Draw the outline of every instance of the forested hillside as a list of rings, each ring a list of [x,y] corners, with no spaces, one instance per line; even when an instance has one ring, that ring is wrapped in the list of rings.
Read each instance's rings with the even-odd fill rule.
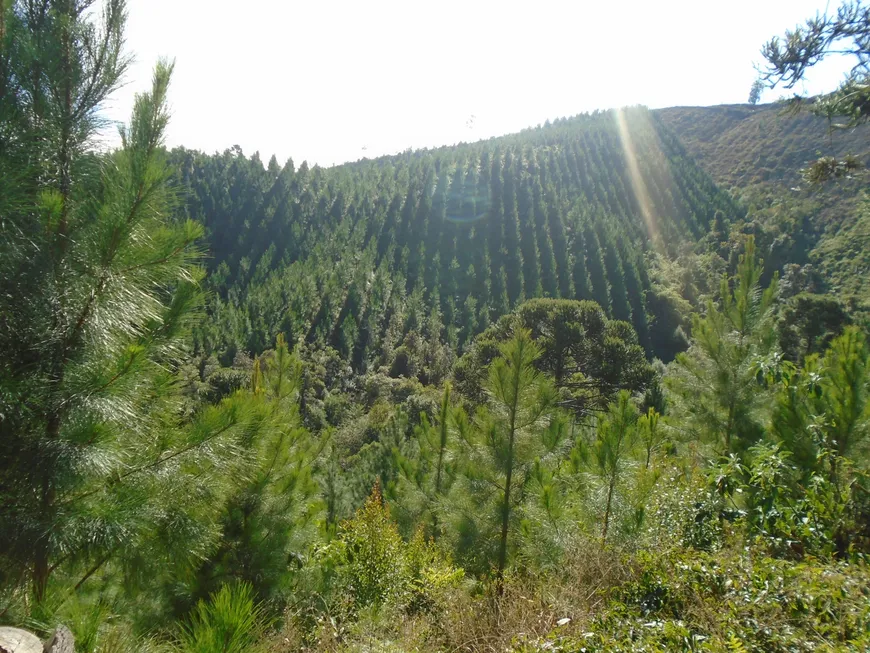
[[[865,124],[850,126],[841,118],[826,119],[804,110],[795,114],[782,104],[706,107],[676,107],[654,111],[657,118],[676,134],[688,154],[747,210],[747,228],[771,249],[767,259],[780,263],[778,270],[789,264],[811,264],[813,281],[807,286],[817,291],[832,290],[845,299],[855,297],[865,304],[870,300],[868,277],[870,270],[870,212],[866,198],[867,173],[859,171],[828,184],[811,184],[801,176],[801,170],[820,157],[842,158],[851,154],[865,165],[870,162],[870,128]],[[793,243],[799,237],[803,242]]]
[[[743,216],[739,207],[688,158],[676,138],[641,108],[584,115],[482,143],[412,153],[325,169],[262,161],[233,149],[215,157],[187,151],[174,151],[172,159],[181,172],[189,217],[206,225],[212,287],[220,294],[210,309],[216,318],[200,330],[200,346],[231,361],[235,351],[262,352],[280,330],[291,340],[332,345],[361,372],[377,363],[386,364],[412,328],[461,351],[472,337],[527,298],[545,297],[595,300],[610,317],[631,323],[647,352],[669,360],[681,345],[674,332],[681,324],[673,306],[651,283],[649,267],[654,256],[673,256],[702,238],[715,218],[721,226]]]
[[[166,146],[174,64],[157,61],[149,91],[137,95],[116,149],[101,148],[102,109],[126,78],[124,1],[15,0],[0,3],[0,653],[21,650],[87,653],[401,653],[575,653],[615,651],[860,651],[870,649],[870,349],[867,308],[868,219],[865,171],[836,161],[849,150],[866,157],[866,142],[837,144],[830,178],[808,186],[799,172],[829,135],[816,120],[784,117],[768,106],[648,111],[639,107],[580,115],[493,139],[322,168],[230,150],[215,155]],[[869,122],[870,8],[847,0],[840,11],[764,48],[775,74],[819,60],[839,35],[852,33],[866,71],[828,97],[857,124]]]

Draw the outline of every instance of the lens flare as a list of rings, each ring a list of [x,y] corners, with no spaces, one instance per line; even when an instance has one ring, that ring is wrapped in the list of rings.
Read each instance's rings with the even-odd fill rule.
[[[655,213],[655,207],[652,201],[645,181],[639,167],[635,144],[629,124],[629,117],[626,110],[621,108],[614,111],[616,125],[623,151],[633,193],[640,209],[647,233],[654,247],[659,250],[661,244],[657,217]]]
[[[448,210],[446,217],[447,221],[457,224],[469,224],[474,223],[484,218],[489,209],[490,199],[488,195],[473,195],[451,194],[451,202],[455,202],[460,204],[469,203],[473,203],[476,210],[474,215],[464,215],[459,212],[452,212]]]

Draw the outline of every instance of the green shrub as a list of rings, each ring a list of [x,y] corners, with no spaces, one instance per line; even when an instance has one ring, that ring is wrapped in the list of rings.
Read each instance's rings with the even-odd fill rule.
[[[406,603],[408,611],[417,612],[436,613],[447,609],[450,591],[458,586],[464,578],[464,570],[453,565],[432,540],[426,540],[423,530],[419,529],[412,540],[406,546],[404,552],[409,579]]]
[[[254,603],[252,586],[244,583],[236,585],[226,585],[208,600],[199,602],[188,623],[181,627],[177,637],[177,650],[182,653],[244,653],[256,650],[259,641],[264,632],[261,608]]]
[[[430,610],[439,604],[439,596],[445,589],[456,586],[463,577],[463,570],[454,567],[432,542],[425,539],[420,530],[408,544],[403,540],[382,496],[378,485],[353,518],[341,525],[338,540],[321,550],[322,565],[335,569],[334,591],[344,595],[338,597],[338,603],[350,603],[355,611],[365,607],[387,605],[409,611]]]
[[[383,502],[380,487],[376,486],[370,497],[353,518],[341,525],[339,537],[341,544],[340,574],[342,589],[352,597],[354,605],[358,608],[397,600],[404,594],[409,575],[403,549],[404,543],[396,526],[390,518],[388,509]]]
[[[761,549],[741,546],[712,553],[693,551],[674,552],[661,556],[645,555],[638,558],[635,578],[617,590],[581,635],[556,632],[541,640],[523,644],[520,650],[560,652],[635,651],[761,651],[770,652],[867,650],[870,645],[870,573],[865,565],[813,560],[802,563],[770,558]]]
[[[848,461],[827,451],[821,452],[819,469],[807,471],[792,463],[792,456],[779,445],[760,444],[750,448],[748,461],[744,464],[733,458],[718,467],[714,474],[719,491],[732,505],[751,535],[764,541],[771,555],[801,560],[808,555],[826,557],[850,558],[863,557],[870,550],[867,527],[869,513],[866,474],[851,470]],[[823,470],[834,465],[841,470],[848,470],[847,481],[834,483]]]

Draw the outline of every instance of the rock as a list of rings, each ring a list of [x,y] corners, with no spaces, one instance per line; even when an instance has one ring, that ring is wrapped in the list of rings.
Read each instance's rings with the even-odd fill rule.
[[[73,636],[70,630],[64,626],[59,626],[50,638],[43,643],[36,635],[22,629],[7,627],[0,627],[0,653],[75,653]]]
[[[37,636],[27,631],[15,628],[7,627],[0,627],[0,653],[44,653],[45,650],[42,642]]]
[[[51,637],[44,643],[44,653],[75,653],[74,640],[72,633],[66,626],[59,626]]]

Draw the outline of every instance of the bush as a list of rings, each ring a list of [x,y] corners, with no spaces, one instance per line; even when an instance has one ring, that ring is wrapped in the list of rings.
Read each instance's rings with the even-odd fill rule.
[[[523,650],[562,652],[699,650],[704,651],[765,651],[769,652],[863,650],[870,646],[870,574],[865,565],[813,562],[799,564],[767,557],[761,549],[740,546],[711,553],[693,551],[673,552],[664,556],[639,556],[635,578],[614,592],[610,601],[581,635],[562,636],[558,631],[543,639],[521,645]]]
[[[371,495],[355,517],[342,525],[340,531],[340,556],[339,571],[342,589],[351,597],[356,608],[399,600],[404,594],[409,576],[404,551],[404,543],[395,524],[391,521],[388,509],[383,502],[380,487],[376,486]]]
[[[176,649],[183,653],[243,653],[257,650],[257,645],[264,631],[261,609],[254,603],[252,586],[244,583],[236,585],[226,585],[207,601],[200,601],[187,624],[183,626],[178,634]]]
[[[870,512],[867,489],[868,479],[866,474],[849,469],[848,480],[842,484],[832,482],[826,473],[814,470],[807,472],[792,463],[790,454],[778,445],[760,444],[750,448],[750,457],[745,465],[733,459],[721,464],[716,473],[720,493],[727,498],[742,516],[749,533],[766,544],[769,555],[800,560],[807,556],[863,559],[870,549],[870,539],[867,532]],[[835,464],[839,469],[848,469],[849,462],[826,451],[819,455],[820,469],[826,469]]]
[[[320,571],[319,593],[328,613],[327,617],[336,632],[342,631],[347,624],[356,620],[364,613],[371,619],[373,615],[402,613],[407,614],[433,613],[448,606],[446,595],[460,584],[464,576],[463,570],[455,567],[433,542],[425,540],[421,531],[409,542],[403,541],[377,484],[372,493],[354,517],[340,526],[337,539],[321,549],[315,564]]]

